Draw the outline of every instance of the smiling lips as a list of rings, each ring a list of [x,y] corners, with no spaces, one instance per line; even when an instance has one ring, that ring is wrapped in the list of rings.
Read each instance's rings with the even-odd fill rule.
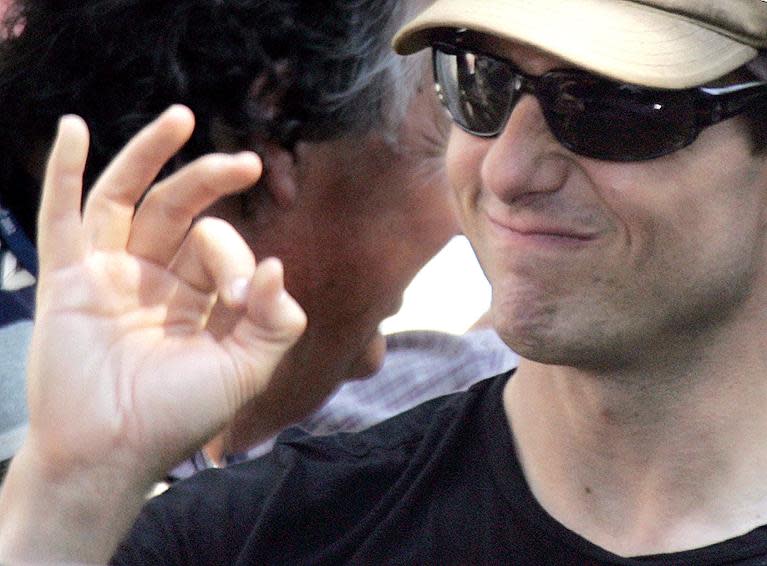
[[[503,233],[505,237],[510,237],[517,240],[538,241],[554,244],[581,244],[595,240],[598,234],[592,231],[587,231],[553,223],[548,219],[500,220],[495,216],[489,213],[487,215],[491,225]]]

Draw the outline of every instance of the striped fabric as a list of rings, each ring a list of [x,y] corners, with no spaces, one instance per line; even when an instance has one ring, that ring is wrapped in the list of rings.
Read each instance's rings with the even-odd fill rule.
[[[433,331],[407,331],[387,336],[387,353],[381,371],[366,379],[347,382],[319,410],[297,425],[314,434],[322,435],[340,431],[355,431],[364,429],[434,397],[465,389],[480,380],[506,371],[518,365],[518,358],[490,328],[473,331],[460,336]],[[170,475],[172,479],[182,479],[210,466],[212,462],[200,452],[176,468]],[[272,449],[274,438],[251,449],[245,454],[232,455],[227,458],[227,465],[261,456]]]

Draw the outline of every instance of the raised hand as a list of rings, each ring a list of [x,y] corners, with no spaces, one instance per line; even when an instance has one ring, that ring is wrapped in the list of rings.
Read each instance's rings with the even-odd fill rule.
[[[195,122],[188,108],[172,107],[135,137],[113,161],[94,186],[81,215],[82,177],[88,149],[88,130],[80,118],[64,117],[47,169],[39,223],[40,275],[35,326],[28,371],[30,427],[28,439],[10,471],[0,507],[23,500],[23,489],[40,492],[43,485],[59,484],[71,490],[84,485],[98,492],[113,485],[120,496],[105,496],[104,506],[123,506],[182,458],[217,432],[245,402],[265,388],[275,367],[306,325],[303,312],[283,288],[281,263],[273,258],[256,263],[251,251],[231,226],[219,219],[194,219],[218,198],[253,184],[261,173],[260,161],[253,153],[205,156],[147,190],[165,162],[189,139]],[[215,337],[205,330],[208,317],[217,299],[239,315],[228,335]],[[103,552],[76,557],[70,540],[66,549],[44,559],[103,559]],[[82,508],[101,519],[115,515],[108,508],[94,510],[93,494],[84,492]],[[115,542],[114,533],[106,535],[107,547]],[[16,468],[26,468],[27,477],[22,480]],[[8,521],[0,520],[1,541]]]

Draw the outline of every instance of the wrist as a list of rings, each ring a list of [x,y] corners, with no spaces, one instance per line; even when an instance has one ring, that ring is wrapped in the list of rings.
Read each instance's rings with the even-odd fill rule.
[[[126,480],[126,474],[111,473],[105,469],[78,470],[60,468],[39,455],[26,443],[11,464],[0,494],[0,563],[12,562],[67,562],[106,563],[134,520],[143,504],[149,485],[141,482]]]

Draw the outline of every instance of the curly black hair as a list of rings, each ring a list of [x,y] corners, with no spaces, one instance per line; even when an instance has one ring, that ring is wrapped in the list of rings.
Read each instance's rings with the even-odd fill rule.
[[[272,140],[291,150],[297,140],[319,141],[368,130],[386,121],[388,99],[396,96],[399,80],[396,68],[403,63],[388,48],[391,37],[406,16],[405,0],[114,0],[53,1],[45,0],[18,0],[7,15],[0,50],[0,178],[3,202],[18,201],[19,194],[8,194],[8,187],[16,191],[21,177],[19,162],[29,158],[31,149],[51,140],[60,115],[78,113],[90,124],[92,140],[86,179],[89,184],[127,140],[171,103],[185,103],[196,113],[197,125],[193,138],[168,168],[173,169],[195,157],[215,149],[214,136],[223,131],[232,146],[253,147],[254,140]]]

